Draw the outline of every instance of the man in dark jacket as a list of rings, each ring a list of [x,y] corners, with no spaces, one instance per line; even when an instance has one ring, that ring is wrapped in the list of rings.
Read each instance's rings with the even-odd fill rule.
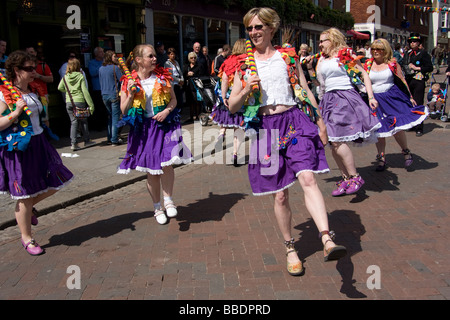
[[[405,78],[407,82],[414,99],[418,105],[424,105],[424,98],[426,83],[428,79],[428,73],[433,72],[433,67],[430,55],[423,49],[419,48],[423,40],[419,33],[411,33],[408,42],[411,49],[404,55],[403,62],[403,69],[405,73]],[[414,127],[417,136],[423,136],[423,121],[422,123]]]

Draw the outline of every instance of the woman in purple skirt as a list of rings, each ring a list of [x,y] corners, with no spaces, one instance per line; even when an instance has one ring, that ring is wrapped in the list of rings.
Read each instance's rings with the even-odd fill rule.
[[[366,61],[365,68],[369,75],[371,80],[375,98],[378,102],[379,106],[376,112],[382,127],[377,131],[378,141],[376,145],[378,153],[376,158],[378,163],[375,171],[384,171],[386,166],[385,150],[386,144],[386,137],[393,136],[400,147],[405,159],[405,167],[409,167],[413,162],[413,158],[408,146],[405,131],[423,122],[429,112],[426,106],[417,106],[410,92],[402,73],[401,67],[393,57],[392,49],[387,40],[383,39],[377,39],[372,43],[371,50],[373,58]]]
[[[227,128],[233,128],[235,132],[233,141],[233,157],[232,159],[234,167],[238,165],[238,151],[244,137],[244,135],[236,131],[240,129],[243,130],[243,111],[242,109],[233,114],[229,110],[229,97],[234,81],[234,73],[239,65],[239,61],[245,54],[245,39],[238,39],[233,47],[232,53],[223,63],[220,68],[219,77],[220,79],[215,90],[217,95],[219,96],[220,102],[209,115],[213,122],[221,127],[220,133],[218,139],[219,143],[223,141],[225,134]]]
[[[320,85],[321,95],[320,108],[326,125],[333,157],[341,173],[343,179],[337,183],[337,189],[333,190],[332,195],[337,196],[356,193],[364,185],[364,180],[357,172],[352,151],[347,143],[354,142],[356,146],[365,143],[373,143],[377,142],[376,130],[381,126],[377,118],[373,113],[377,106],[377,102],[374,98],[369,77],[361,64],[346,45],[345,37],[340,31],[332,27],[320,34],[320,47],[322,55],[317,64],[317,79]],[[368,95],[370,107],[364,102],[354,86],[360,83],[364,79],[364,85]],[[360,74],[359,78],[355,76]]]
[[[289,203],[289,195],[288,188],[298,180],[304,192],[306,207],[320,232],[320,237],[324,246],[324,257],[325,261],[338,259],[346,254],[346,249],[334,243],[329,228],[325,203],[314,174],[329,171],[325,156],[324,146],[327,142],[326,126],[320,116],[317,121],[319,128],[296,106],[285,60],[271,42],[280,25],[280,18],[274,10],[269,8],[253,8],[245,15],[243,21],[255,49],[254,56],[258,74],[247,74],[242,81],[235,81],[229,102],[231,112],[236,112],[251,99],[253,87],[259,85],[262,99],[258,114],[260,119],[259,133],[252,141],[248,170],[249,178],[254,195],[273,195],[275,215],[286,246],[287,268],[290,275],[301,275],[305,269],[295,250],[291,230],[292,213]],[[296,73],[311,102],[317,109],[317,104],[307,85],[306,80],[296,61]],[[235,79],[239,79],[240,73],[236,72]]]
[[[171,81],[170,73],[167,68],[157,67],[157,59],[154,47],[148,44],[137,45],[126,62],[132,71],[132,79],[123,76],[123,80],[121,96],[121,110],[124,115],[123,120],[129,123],[131,127],[128,139],[127,153],[119,168],[118,173],[125,174],[135,170],[147,173],[147,187],[153,201],[156,221],[162,225],[168,222],[167,217],[172,218],[178,214],[172,198],[175,176],[172,164],[190,163],[192,157],[190,151],[182,141],[179,111]],[[164,208],[160,205],[161,187],[164,195]]]
[[[34,206],[41,201],[50,196],[67,184],[74,176],[64,165],[58,153],[52,145],[48,142],[41,124],[41,116],[43,116],[43,107],[37,95],[31,91],[29,85],[37,75],[35,71],[36,61],[33,57],[22,51],[15,51],[10,55],[5,64],[8,81],[12,83],[13,89],[19,93],[21,97],[17,102],[10,90],[4,85],[0,86],[0,186],[0,194],[10,194],[11,198],[17,200],[15,211],[16,220],[21,233],[21,242],[26,251],[31,255],[39,255],[45,252],[32,237],[31,226],[38,223]],[[25,106],[32,112],[29,116],[24,110]]]

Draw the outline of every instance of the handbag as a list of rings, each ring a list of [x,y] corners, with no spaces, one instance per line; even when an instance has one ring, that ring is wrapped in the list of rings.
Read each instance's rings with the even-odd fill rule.
[[[73,108],[72,109],[73,114],[75,118],[79,119],[83,119],[87,118],[91,115],[88,107],[83,108],[81,107],[77,107],[74,101],[73,100],[71,93],[66,82],[65,77],[63,77],[63,80]]]

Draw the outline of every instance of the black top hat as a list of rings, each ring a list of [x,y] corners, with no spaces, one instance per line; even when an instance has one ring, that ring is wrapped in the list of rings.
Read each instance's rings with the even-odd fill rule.
[[[413,41],[417,41],[421,43],[422,43],[423,39],[421,37],[419,33],[414,32],[412,33],[411,33],[409,38],[408,39],[408,43],[411,43]]]

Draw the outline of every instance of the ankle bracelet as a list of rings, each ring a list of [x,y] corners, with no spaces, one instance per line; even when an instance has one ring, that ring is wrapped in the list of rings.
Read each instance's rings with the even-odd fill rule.
[[[294,249],[294,242],[295,242],[294,238],[290,238],[292,239],[286,241],[285,239],[284,244],[285,245],[287,249]]]

